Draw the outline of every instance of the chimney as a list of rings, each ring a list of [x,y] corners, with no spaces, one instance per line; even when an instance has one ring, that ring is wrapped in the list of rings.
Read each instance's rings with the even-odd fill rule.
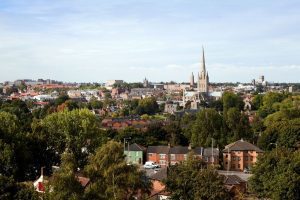
[[[41,176],[43,176],[43,172],[45,167],[41,167]]]

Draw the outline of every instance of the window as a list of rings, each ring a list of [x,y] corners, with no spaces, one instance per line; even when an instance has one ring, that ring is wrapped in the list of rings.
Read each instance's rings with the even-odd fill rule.
[[[235,169],[235,164],[232,164],[232,169]]]
[[[148,156],[151,157],[154,155],[152,153],[148,153]]]
[[[184,154],[184,160],[187,160],[187,154]]]
[[[166,154],[158,154],[160,155],[160,159],[165,159]]]
[[[238,161],[242,160],[240,159],[242,158],[238,157]]]
[[[245,156],[245,161],[248,161],[248,156]]]
[[[171,154],[171,160],[175,160],[176,158],[175,154]]]
[[[232,158],[234,162],[236,159],[236,157],[234,156]]]
[[[228,158],[228,155],[226,154],[225,158]]]
[[[253,157],[251,155],[250,160],[251,161],[253,161]]]
[[[160,160],[159,163],[161,165],[165,165],[166,163],[166,161],[164,160]]]
[[[240,168],[240,164],[238,164],[238,168]]]

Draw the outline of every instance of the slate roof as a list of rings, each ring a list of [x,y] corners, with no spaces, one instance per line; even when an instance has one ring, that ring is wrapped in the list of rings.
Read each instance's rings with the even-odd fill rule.
[[[171,147],[169,153],[170,154],[187,154],[189,152],[189,148],[186,146],[174,146],[176,147]]]
[[[129,151],[146,151],[146,148],[142,146],[135,143],[131,144],[129,147]],[[127,148],[126,149],[127,151]]]
[[[239,140],[224,147],[226,148],[222,151],[224,152],[228,152],[228,147],[229,149],[229,151],[252,151],[261,152],[259,153],[263,152],[260,148],[248,142],[243,140],[242,138],[241,140]]]
[[[214,156],[219,156],[219,149],[217,148],[213,148],[213,151],[212,148],[205,148],[203,152],[203,156],[212,156],[212,151]]]
[[[170,147],[168,146],[148,146],[147,151],[147,153],[155,153],[168,154],[170,149]]]
[[[224,180],[224,184],[227,185],[239,185],[241,183],[245,182],[245,181],[236,175],[226,175]]]

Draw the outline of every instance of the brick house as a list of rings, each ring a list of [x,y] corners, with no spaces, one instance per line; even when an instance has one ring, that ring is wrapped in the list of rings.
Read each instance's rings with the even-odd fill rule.
[[[244,169],[248,169],[257,162],[257,160],[258,156],[262,154],[263,152],[261,149],[254,145],[242,139],[225,146],[225,147],[224,151],[223,149],[223,158],[224,166],[225,170],[239,171],[243,171]]]
[[[170,165],[176,165],[174,164],[179,163],[187,159],[187,156],[190,150],[189,147],[185,146],[174,146],[176,147],[171,147],[169,151]]]
[[[158,164],[162,167],[166,167],[169,166],[169,156],[170,146],[148,146],[147,151],[147,161],[152,161]]]
[[[217,165],[219,164],[219,149],[217,148],[209,148],[197,147],[193,149],[190,148],[192,147],[186,146],[177,146],[173,147],[167,146],[149,146],[147,150],[147,161],[151,161],[155,162],[161,166],[162,167],[171,166],[169,165],[174,165],[183,161],[186,160],[189,152],[193,151],[194,155],[208,164],[212,164]],[[213,163],[212,161],[213,158]]]

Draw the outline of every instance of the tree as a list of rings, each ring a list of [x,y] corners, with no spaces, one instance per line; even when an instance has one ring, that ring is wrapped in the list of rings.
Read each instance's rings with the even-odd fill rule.
[[[55,113],[49,115],[45,118],[39,121],[35,121],[33,125],[33,130],[32,137],[37,139],[39,143],[44,145],[43,151],[47,157],[47,163],[41,163],[45,166],[49,167],[53,164],[59,163],[60,159],[59,155],[67,148],[74,153],[76,160],[81,168],[86,164],[87,160],[88,153],[92,153],[99,146],[107,140],[107,139],[103,130],[100,130],[100,125],[98,120],[95,115],[85,108],[81,110],[64,111]]]
[[[152,115],[158,112],[159,111],[159,107],[157,103],[155,98],[153,97],[150,97],[143,99],[139,101],[138,106],[136,109],[137,114],[141,115],[143,114],[147,114]]]
[[[258,110],[263,104],[263,96],[265,95],[260,94],[256,94],[258,95],[255,95],[252,101],[252,110]]]
[[[235,94],[231,92],[225,92],[222,97],[223,107],[224,115],[226,118],[226,114],[229,108],[233,108],[234,107],[238,109],[238,110],[242,110],[244,106],[244,103],[241,97],[236,94]]]
[[[6,143],[2,140],[0,138],[0,153],[1,151],[0,158],[0,174],[7,176],[9,176],[16,175],[17,167],[16,159],[14,149],[12,146]]]
[[[61,94],[55,101],[55,105],[57,106],[67,101],[68,99],[69,101],[69,96],[66,94]]]
[[[204,168],[204,163],[193,155],[194,154],[189,154],[188,159],[180,164],[171,166],[168,172],[167,179],[164,181],[166,185],[166,190],[171,193],[171,199],[176,199],[185,200],[196,199],[229,199],[229,196],[223,184],[223,177],[219,175],[215,169],[211,168]]]
[[[166,134],[166,138],[165,138],[171,146],[182,145],[188,145],[188,141],[186,137],[182,134],[182,131],[179,122],[170,122],[170,123],[164,126],[163,129],[165,130]]]
[[[192,133],[191,142],[193,146],[210,146],[211,142],[211,138],[214,138],[219,145],[223,145],[227,142],[223,139],[227,140],[224,134],[223,119],[221,115],[214,109],[208,108],[210,109],[205,109],[200,111],[197,115],[197,117],[192,127]]]
[[[224,177],[218,174],[216,170],[212,168],[207,168],[209,169],[204,169],[202,172],[197,174],[196,179],[197,180],[195,185],[197,189],[195,191],[195,199],[204,199],[217,200],[221,200],[230,199],[225,187],[223,183],[224,179]]]
[[[260,117],[264,118],[268,116],[268,115],[273,113],[276,112],[276,108],[275,110],[273,106],[275,103],[280,103],[285,97],[285,95],[280,93],[270,92],[269,92],[263,96],[263,106],[260,106],[259,110],[258,108],[258,113]]]
[[[298,151],[293,152],[289,150],[284,148],[275,149],[271,152],[267,152],[261,157],[259,157],[258,161],[253,168],[253,174],[249,181],[250,190],[256,194],[260,198],[268,198],[277,200],[284,199],[289,199],[293,200],[300,199],[300,170],[300,152]]]
[[[20,126],[18,130],[18,132],[25,131],[30,131],[30,127],[32,120],[32,115],[25,102],[20,100],[14,100],[12,101],[6,101],[6,102],[2,104],[0,112],[1,111],[11,113],[11,114],[16,116],[18,120],[18,123]]]
[[[3,200],[9,200],[13,199],[22,200],[38,200],[39,198],[37,193],[33,190],[33,186],[31,184],[30,186],[26,184],[14,182],[16,181],[11,177],[7,177],[0,174],[0,199]]]
[[[62,158],[61,165],[59,170],[53,174],[53,179],[50,181],[49,188],[47,196],[48,196],[50,200],[52,199],[54,200],[58,199],[65,200],[77,200],[82,199],[83,189],[83,188],[77,178],[75,173],[77,170],[75,156],[67,151],[62,154]]]
[[[252,135],[250,126],[248,118],[245,114],[241,113],[237,108],[233,107],[234,108],[229,108],[226,114],[226,123],[229,129],[229,131],[231,134],[229,136],[230,141],[232,142],[243,138],[246,139],[250,139]]]
[[[131,199],[139,193],[144,194],[149,194],[151,187],[151,182],[145,178],[145,175],[143,171],[138,170],[137,166],[133,165],[127,165],[124,159],[124,155],[123,148],[122,144],[114,141],[109,141],[109,142],[96,150],[95,154],[91,155],[89,159],[89,164],[87,165],[85,170],[87,174],[91,181],[90,187],[86,190],[85,197],[88,199]]]

